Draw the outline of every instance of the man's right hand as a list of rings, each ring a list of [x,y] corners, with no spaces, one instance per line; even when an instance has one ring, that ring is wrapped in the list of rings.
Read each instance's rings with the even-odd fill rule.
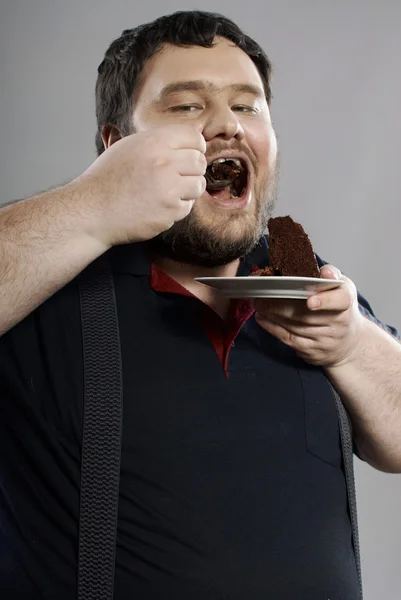
[[[87,196],[93,218],[89,218],[91,232],[99,240],[109,246],[148,240],[167,230],[177,221],[181,220],[189,214],[195,201],[203,194],[206,188],[205,174],[207,165],[205,156],[206,142],[201,133],[186,125],[170,125],[133,134],[122,139],[111,146],[78,178],[73,182],[84,189],[84,196]]]
[[[148,240],[158,235],[189,214],[195,200],[202,195],[206,187],[206,143],[201,133],[186,125],[174,125],[154,129],[128,136],[112,145],[80,176],[67,185],[0,208],[0,337],[70,281],[88,265],[114,245]]]

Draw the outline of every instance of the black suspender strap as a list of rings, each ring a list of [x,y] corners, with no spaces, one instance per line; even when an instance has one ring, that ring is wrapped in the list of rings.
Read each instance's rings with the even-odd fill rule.
[[[107,256],[103,255],[88,267],[79,277],[84,363],[84,406],[81,473],[78,572],[78,600],[112,600],[113,595],[119,491],[123,402],[121,353],[118,320],[113,279]]]
[[[358,600],[362,600],[363,596],[359,534],[358,526],[357,509],[354,469],[354,459],[353,452],[352,431],[351,424],[347,413],[339,395],[331,384],[329,383],[333,395],[335,400],[338,416],[342,448],[344,468],[347,487],[349,510],[352,530],[352,534],[359,586],[359,596]]]

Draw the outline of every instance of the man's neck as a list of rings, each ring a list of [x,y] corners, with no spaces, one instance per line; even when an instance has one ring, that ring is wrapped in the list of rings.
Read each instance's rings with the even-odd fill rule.
[[[169,258],[158,256],[153,256],[153,261],[161,270],[202,301],[207,304],[217,312],[223,319],[227,314],[230,300],[222,295],[219,291],[195,281],[194,278],[199,277],[235,277],[240,263],[239,259],[229,264],[218,267],[209,268],[197,266],[175,261]]]
[[[235,277],[237,273],[240,261],[238,259],[235,261],[226,265],[211,268],[188,264],[157,255],[153,255],[153,261],[160,269],[183,285],[184,282],[189,283],[193,282],[193,279],[199,277]]]

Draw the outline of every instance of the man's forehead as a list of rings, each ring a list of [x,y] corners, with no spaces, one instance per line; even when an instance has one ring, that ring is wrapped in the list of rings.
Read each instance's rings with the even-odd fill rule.
[[[250,57],[240,48],[228,40],[224,40],[209,48],[199,46],[181,47],[169,45],[163,46],[159,52],[149,59],[143,70],[141,78],[141,87],[146,86],[153,96],[157,95],[161,98],[174,92],[189,90],[200,90],[217,93],[222,91],[247,92],[259,97],[264,97],[264,87],[259,73],[256,66]]]

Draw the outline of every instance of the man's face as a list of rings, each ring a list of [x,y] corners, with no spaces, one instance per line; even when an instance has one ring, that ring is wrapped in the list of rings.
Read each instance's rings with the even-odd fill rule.
[[[146,64],[133,115],[132,127],[135,132],[174,123],[189,124],[202,133],[207,143],[206,157],[209,161],[229,152],[240,158],[243,165],[247,165],[246,188],[239,199],[232,199],[227,191],[206,192],[195,203],[190,215],[150,242],[156,252],[182,262],[209,267],[215,267],[227,264],[248,253],[262,236],[275,202],[278,165],[276,139],[260,75],[252,60],[240,49],[224,38],[216,38],[213,48],[166,46]]]

